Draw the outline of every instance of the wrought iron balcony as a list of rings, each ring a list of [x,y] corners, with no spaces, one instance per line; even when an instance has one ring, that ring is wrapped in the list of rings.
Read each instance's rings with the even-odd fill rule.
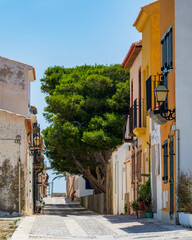
[[[158,102],[157,104],[156,99],[154,93],[154,89],[159,85],[161,80],[161,76],[159,75],[151,75],[146,81],[146,97],[147,101],[146,108],[147,106],[147,111],[151,109],[152,110],[156,110],[154,109],[158,108]]]
[[[142,98],[138,98],[134,100],[134,107],[133,105],[134,109],[133,107],[134,111],[134,129],[136,128],[140,128],[145,127],[144,120],[144,113],[143,104],[143,100]]]
[[[162,117],[161,111],[159,111],[160,107],[156,100],[154,91],[157,86],[161,83],[161,75],[151,75],[146,81],[146,97],[147,101],[146,105],[146,109],[150,116],[153,120],[154,121],[159,124],[163,124],[167,122],[167,120],[166,119]]]

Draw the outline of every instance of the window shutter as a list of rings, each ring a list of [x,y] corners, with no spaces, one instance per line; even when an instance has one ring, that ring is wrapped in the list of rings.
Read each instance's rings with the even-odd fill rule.
[[[169,27],[168,36],[168,69],[172,69],[173,67],[173,55],[172,57],[173,53],[172,38],[172,24],[170,28]]]
[[[132,157],[132,185],[134,183],[135,179],[135,154],[133,154]]]
[[[151,75],[146,81],[146,90],[147,104],[147,112],[151,107]]]
[[[137,174],[138,181],[141,182],[142,181],[141,174],[141,166],[142,154],[142,150],[140,150],[137,154],[137,165],[138,169]]]
[[[174,151],[173,146],[174,148],[173,143],[173,136],[171,136],[170,139],[169,147],[170,163],[170,182],[169,180],[170,184],[170,214],[172,215],[174,212]]]
[[[135,99],[134,102],[134,128],[138,127],[137,126],[137,99]]]
[[[164,183],[167,183],[168,181],[168,151],[167,146],[168,148],[167,144],[167,140],[165,141],[164,142],[164,149],[163,147],[164,151],[164,155],[163,153],[164,159],[164,178],[163,176]]]

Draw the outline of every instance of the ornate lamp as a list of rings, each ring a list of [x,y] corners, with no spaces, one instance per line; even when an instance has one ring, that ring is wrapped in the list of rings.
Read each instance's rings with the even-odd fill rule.
[[[38,136],[34,137],[34,141],[33,139],[34,143],[34,146],[37,147],[40,145],[40,138],[41,137]]]
[[[166,101],[168,94],[169,90],[167,88],[163,83],[162,81],[154,90],[154,92],[156,100],[159,104],[159,108],[158,113],[160,113],[161,116],[167,120],[174,120],[175,118],[174,113],[175,115],[175,109],[171,110],[171,109],[164,108],[164,104],[162,104]]]
[[[155,97],[158,103],[163,103],[165,102],[169,91],[166,87],[165,85],[161,84],[159,85],[154,89]]]

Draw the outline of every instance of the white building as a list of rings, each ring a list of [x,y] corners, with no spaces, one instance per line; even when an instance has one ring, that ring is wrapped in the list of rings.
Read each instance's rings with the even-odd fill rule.
[[[129,193],[131,196],[131,187],[126,185],[130,182],[131,169],[129,165],[124,163],[131,159],[130,158],[129,143],[124,143],[121,147],[114,151],[112,155],[113,167],[113,213],[114,215],[118,214],[123,214],[125,213],[126,193]]]

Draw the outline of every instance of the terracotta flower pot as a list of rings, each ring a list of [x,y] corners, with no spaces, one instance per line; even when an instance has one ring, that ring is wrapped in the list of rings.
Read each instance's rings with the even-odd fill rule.
[[[145,210],[145,202],[138,202],[139,208],[141,210]]]
[[[135,212],[138,219],[138,209],[135,210]]]

